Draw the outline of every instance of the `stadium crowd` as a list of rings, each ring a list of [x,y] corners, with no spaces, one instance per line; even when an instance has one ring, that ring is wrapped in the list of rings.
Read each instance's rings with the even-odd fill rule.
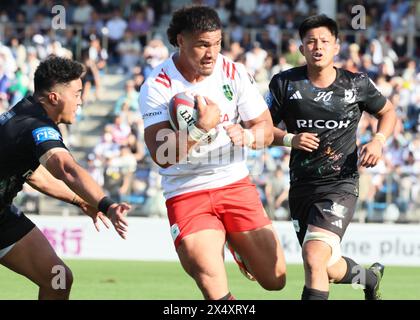
[[[27,0],[22,3],[18,1],[1,1],[0,9],[0,114],[24,97],[32,93],[34,72],[40,61],[50,54],[71,57],[84,62],[87,71],[84,81],[83,100],[85,104],[101,99],[102,81],[110,72],[125,76],[124,94],[116,98],[111,122],[107,123],[97,145],[86,157],[86,165],[91,174],[114,198],[136,204],[143,216],[166,215],[158,171],[144,145],[142,120],[139,110],[138,96],[140,87],[153,68],[165,60],[174,49],[165,41],[165,18],[177,2],[173,1],[141,1],[83,0],[75,1]],[[407,221],[414,217],[419,222],[420,214],[420,2],[405,0],[384,0],[372,1],[339,1],[336,18],[341,30],[341,50],[335,65],[356,72],[366,72],[380,90],[396,106],[399,119],[393,136],[386,145],[383,160],[376,168],[360,169],[360,207],[355,218],[361,221]],[[296,28],[306,16],[317,13],[316,0],[208,0],[191,2],[215,7],[225,27],[223,53],[235,61],[243,63],[254,78],[262,94],[267,94],[269,80],[274,74],[302,64],[304,60],[298,49],[299,42]],[[251,152],[248,161],[251,174],[269,214],[273,219],[288,219],[288,165],[290,149],[276,147]],[[369,142],[377,120],[365,114],[360,123],[358,134],[359,144]],[[356,2],[366,8],[366,30],[352,30],[352,7]],[[65,7],[67,27],[63,30],[53,28],[51,8],[60,3]]]

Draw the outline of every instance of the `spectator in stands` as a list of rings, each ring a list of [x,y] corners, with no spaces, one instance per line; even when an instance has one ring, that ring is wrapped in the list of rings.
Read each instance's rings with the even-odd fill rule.
[[[134,12],[129,21],[128,26],[128,30],[131,31],[134,36],[139,42],[143,48],[146,44],[147,38],[147,34],[149,33],[152,26],[152,22],[147,19],[147,16],[145,11],[141,7],[141,9],[135,12]]]
[[[117,115],[114,119],[114,123],[111,126],[111,132],[113,140],[113,142],[122,145],[126,144],[127,142],[128,137],[131,132],[131,130],[128,124],[124,122],[121,116]]]
[[[304,59],[303,55],[299,52],[299,48],[296,40],[292,39],[290,39],[288,45],[288,51],[285,56],[286,60],[287,63],[295,67],[298,66],[302,65],[304,63]]]
[[[77,24],[81,24],[82,25],[87,23],[91,17],[94,10],[94,8],[90,5],[88,0],[80,0],[79,4],[76,7],[73,14],[73,22]]]
[[[139,59],[141,51],[141,45],[139,41],[134,37],[132,32],[126,29],[123,39],[118,43],[117,47],[117,51],[120,57],[120,65],[122,68],[120,73],[127,74],[131,76],[133,68],[139,63]]]
[[[96,35],[92,34],[89,36],[90,42],[88,50],[89,59],[93,61],[95,64],[97,68],[100,75],[102,75],[105,71],[106,65],[107,67],[108,54],[107,50],[101,46],[100,40]]]
[[[101,91],[99,72],[94,61],[89,58],[89,52],[85,50],[82,54],[82,61],[85,67],[86,72],[83,78],[83,88],[82,101],[86,104],[93,101],[100,99],[100,89]],[[91,90],[93,86],[95,89],[95,98],[91,97]]]
[[[104,23],[97,11],[93,10],[90,14],[90,19],[84,23],[83,29],[83,33],[85,37],[92,36],[90,35],[95,35],[97,36],[102,35],[102,30],[104,26]]]
[[[11,84],[8,90],[9,90],[10,98],[10,106],[12,107],[21,100],[25,97],[28,91],[28,87],[29,81],[28,77],[24,74],[20,68],[16,71],[15,77],[11,82]]]
[[[133,178],[134,173],[136,170],[137,165],[137,161],[135,157],[131,151],[128,145],[122,145],[120,148],[120,153],[118,157],[113,158],[111,162],[113,166],[118,168],[121,175],[122,181],[118,191],[120,199],[122,195],[130,195]]]
[[[126,104],[128,109],[127,112],[138,114],[139,112],[139,93],[135,89],[134,81],[132,80],[127,80],[125,86],[125,91],[123,95],[119,97],[116,103],[115,104],[113,112],[114,115],[120,115],[124,105]]]
[[[111,57],[113,63],[119,63],[119,58],[117,50],[117,46],[119,42],[123,39],[124,33],[127,27],[127,22],[121,17],[121,12],[118,8],[114,8],[113,15],[111,19],[107,21],[106,26],[108,30],[109,46],[109,53]]]
[[[235,12],[238,17],[240,17],[241,24],[246,27],[256,27],[258,22],[256,18],[256,13],[258,2],[257,0],[236,0],[235,2],[236,6],[235,8]]]
[[[264,65],[264,62],[267,56],[267,51],[262,48],[260,43],[256,41],[256,42],[253,43],[253,47],[251,51],[246,52],[245,57],[246,55],[246,65],[247,69],[251,74],[253,77],[257,71],[261,69]]]
[[[267,201],[267,207],[270,218],[274,220],[285,219],[289,219],[288,205],[289,180],[283,171],[281,167],[278,167],[275,172],[273,176],[270,175],[267,180],[265,187],[265,194]]]
[[[97,158],[104,163],[106,158],[112,158],[118,155],[119,151],[119,145],[113,141],[113,137],[111,132],[104,132],[100,142],[96,145],[94,149],[94,153],[96,157]]]
[[[169,51],[163,42],[160,36],[156,36],[145,46],[143,56],[146,63],[144,69],[144,75],[146,79],[151,70],[160,64],[164,61],[169,57]]]

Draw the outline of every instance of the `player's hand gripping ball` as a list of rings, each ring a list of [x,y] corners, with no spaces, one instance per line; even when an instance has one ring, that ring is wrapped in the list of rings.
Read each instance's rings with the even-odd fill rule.
[[[177,131],[180,130],[184,130],[190,127],[195,124],[198,118],[197,99],[198,98],[189,92],[181,92],[174,95],[171,99],[169,103],[169,118],[172,128]],[[212,142],[217,135],[217,129],[213,129],[209,131],[209,136]],[[205,101],[202,102],[205,104]]]

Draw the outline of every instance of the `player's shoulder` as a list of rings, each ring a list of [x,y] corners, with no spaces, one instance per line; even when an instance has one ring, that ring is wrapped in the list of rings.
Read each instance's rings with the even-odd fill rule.
[[[306,79],[307,78],[306,65],[302,66],[300,66],[288,69],[284,71],[280,72],[273,76],[273,80],[281,82],[288,81],[301,81]]]
[[[241,78],[246,72],[245,65],[244,67],[241,63],[235,62],[229,57],[219,53],[216,63],[215,70],[217,70],[221,73],[222,77],[228,79],[233,80],[237,80]]]
[[[368,80],[369,78],[366,72],[352,72],[348,70],[341,68],[337,68],[338,74],[339,72],[338,79],[339,81],[343,81],[356,82]]]
[[[50,123],[54,124],[54,122],[49,118],[39,102],[37,102],[34,98],[30,96],[31,97],[24,98],[8,111],[8,116],[12,117],[13,120],[16,120],[16,125],[22,125],[24,128],[28,126],[33,123],[40,123],[38,122],[46,123]]]
[[[142,86],[141,91],[152,89],[160,90],[169,89],[172,87],[172,79],[173,77],[171,63],[173,64],[170,57],[160,64],[153,69]]]

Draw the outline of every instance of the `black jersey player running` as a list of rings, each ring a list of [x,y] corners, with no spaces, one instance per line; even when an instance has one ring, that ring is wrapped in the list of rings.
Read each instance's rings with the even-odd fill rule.
[[[109,217],[120,236],[125,238],[126,226],[125,214],[130,207],[126,204],[117,204],[105,196],[103,191],[84,169],[76,163],[64,144],[57,124],[62,123],[70,124],[74,122],[76,110],[81,104],[81,99],[83,67],[80,63],[67,59],[51,56],[40,64],[35,73],[35,92],[33,96],[24,99],[11,109],[0,116],[0,263],[13,271],[25,276],[39,286],[39,299],[68,299],[72,283],[72,275],[70,270],[58,256],[40,230],[17,208],[11,202],[26,181],[36,189],[50,196],[79,206],[93,221],[98,231],[100,219],[108,228],[108,221],[104,214]],[[60,280],[54,279],[57,274],[61,269]]]
[[[374,167],[381,157],[386,138],[392,133],[396,118],[392,104],[381,95],[365,73],[353,73],[334,67],[334,58],[339,52],[339,45],[337,41],[338,28],[336,22],[324,15],[308,17],[300,26],[299,31],[302,42],[300,50],[305,57],[307,65],[291,69],[274,76],[270,83],[269,104],[274,124],[278,125],[283,120],[288,132],[275,128],[274,144],[292,147],[290,163],[290,184],[289,200],[292,220],[301,246],[305,272],[305,284],[301,299],[327,299],[329,292],[329,282],[344,283],[358,282],[365,286],[365,299],[375,300],[380,298],[379,287],[384,268],[381,264],[375,263],[368,269],[363,268],[347,257],[341,257],[340,242],[353,215],[358,194],[358,164],[367,167]],[[356,130],[363,111],[373,114],[378,120],[376,133],[370,142],[361,147],[359,155],[356,144]]]

